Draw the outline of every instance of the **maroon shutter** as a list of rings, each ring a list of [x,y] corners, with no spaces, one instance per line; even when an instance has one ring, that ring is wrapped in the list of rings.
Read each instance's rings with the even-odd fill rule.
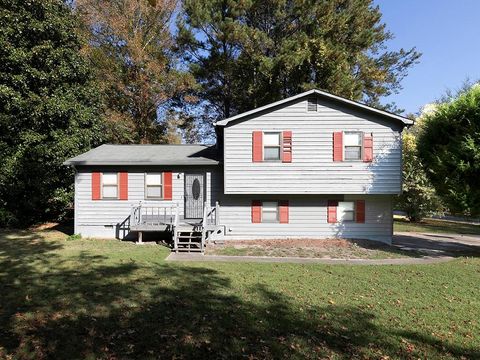
[[[252,202],[251,209],[251,213],[252,223],[261,223],[261,216],[262,206],[262,202],[257,200],[253,200]]]
[[[343,132],[334,132],[333,135],[333,161],[343,161]]]
[[[364,134],[363,138],[364,156],[364,162],[372,162],[373,160],[373,134],[369,133],[371,134]]]
[[[292,131],[283,131],[283,142],[282,146],[283,152],[282,160],[284,163],[288,163],[292,162]]]
[[[338,201],[334,200],[328,200],[327,219],[328,223],[336,223],[337,221],[337,213]]]
[[[254,131],[252,134],[252,161],[255,162],[262,162],[263,160],[263,135],[262,131]]]
[[[359,223],[365,223],[365,201],[363,200],[357,200],[356,203],[356,222]]]
[[[100,181],[101,183],[100,177],[101,179],[101,173],[99,172],[93,172],[91,175],[92,200],[100,200],[101,198],[101,188]]]
[[[120,172],[119,175],[119,200],[128,200],[128,172]]]
[[[279,211],[280,223],[289,223],[289,202],[288,200],[284,200],[279,202]]]
[[[163,173],[163,179],[164,185],[163,183],[164,189],[164,200],[172,200],[172,173],[171,171],[167,171]]]

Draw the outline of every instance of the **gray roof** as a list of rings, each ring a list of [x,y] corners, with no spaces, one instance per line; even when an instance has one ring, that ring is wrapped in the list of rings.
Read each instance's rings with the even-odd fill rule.
[[[65,161],[63,165],[73,165],[77,166],[82,165],[215,165],[219,163],[215,147],[210,145],[191,145],[187,144],[175,145],[114,145],[106,144],[93,149],[87,152],[72,158]]]
[[[313,89],[278,101],[231,117],[220,121],[216,122],[215,126],[227,126],[230,122],[235,121],[262,111],[268,110],[275,107],[303,97],[310,96],[314,94],[321,97],[332,100],[376,114],[392,120],[400,122],[405,126],[413,125],[414,121],[405,117],[382,110],[374,108],[358,102],[354,101],[322,91]]]

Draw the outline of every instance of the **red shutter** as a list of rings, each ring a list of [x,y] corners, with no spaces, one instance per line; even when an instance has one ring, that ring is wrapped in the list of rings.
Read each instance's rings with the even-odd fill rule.
[[[257,200],[253,200],[252,203],[251,207],[251,211],[252,223],[261,223],[261,216],[262,206],[262,202]]]
[[[338,201],[334,200],[328,200],[327,220],[329,224],[330,223],[336,223],[337,221],[337,211]]]
[[[292,131],[283,131],[283,145],[282,143],[283,155],[282,160],[283,162],[288,163],[292,162]]]
[[[100,181],[101,183],[100,177],[101,179],[101,173],[97,172],[94,172],[90,175],[92,176],[91,178],[92,184],[91,182],[92,192],[92,200],[100,200],[101,198],[101,188]]]
[[[172,172],[170,171],[168,171],[163,173],[163,179],[164,185],[163,183],[164,189],[164,200],[172,200]]]
[[[252,134],[252,161],[255,162],[262,162],[263,160],[263,135],[262,131],[254,131]]]
[[[128,172],[120,172],[119,175],[119,200],[128,200]]]
[[[280,223],[289,223],[289,200],[279,201],[279,211]]]
[[[343,161],[343,133],[341,132],[334,132],[333,135],[333,161]]]
[[[363,200],[357,200],[356,203],[356,222],[359,223],[365,223],[365,201]]]
[[[371,134],[364,134],[363,140],[364,152],[364,162],[372,162],[373,160],[373,134],[369,133]]]

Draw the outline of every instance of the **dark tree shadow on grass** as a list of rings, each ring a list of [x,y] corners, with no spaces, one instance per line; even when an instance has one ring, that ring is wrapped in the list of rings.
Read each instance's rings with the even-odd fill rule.
[[[258,284],[244,290],[247,294],[239,294],[232,290],[230,279],[217,270],[176,264],[154,264],[146,270],[132,262],[106,266],[104,257],[81,251],[74,259],[55,254],[62,247],[61,243],[48,241],[39,236],[29,235],[14,241],[0,234],[0,278],[1,282],[0,357],[11,355],[20,358],[139,358],[227,359],[232,358],[319,358],[335,355],[342,358],[362,357],[379,358],[384,355],[407,358],[415,356],[399,338],[430,347],[430,355],[449,353],[451,356],[472,358],[480,355],[475,349],[457,347],[428,337],[419,333],[381,327],[375,323],[376,315],[371,311],[356,307],[331,305],[322,307],[305,305],[303,309],[282,294],[264,285]],[[73,269],[69,262],[74,260],[77,265]]]

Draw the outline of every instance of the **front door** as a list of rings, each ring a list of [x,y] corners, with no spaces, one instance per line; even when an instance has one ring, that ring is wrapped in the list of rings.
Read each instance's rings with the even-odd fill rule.
[[[185,219],[201,219],[203,216],[203,206],[205,199],[205,173],[185,173],[185,187],[184,191],[185,203]]]

